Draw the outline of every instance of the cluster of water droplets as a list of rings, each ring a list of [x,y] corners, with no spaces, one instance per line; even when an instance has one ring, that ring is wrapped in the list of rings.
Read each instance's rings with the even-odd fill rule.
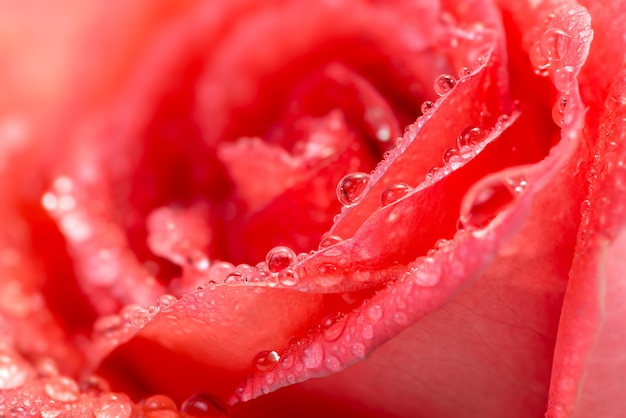
[[[59,226],[67,239],[77,242],[82,242],[88,239],[92,236],[92,231],[88,221],[87,216],[78,205],[75,193],[75,186],[73,180],[66,176],[59,176],[53,182],[51,189],[44,194],[41,199],[41,203],[44,208],[48,212],[59,221]]]
[[[564,115],[567,104],[568,96],[575,83],[575,78],[574,67],[564,64],[563,59],[573,37],[568,32],[561,28],[555,27],[550,27],[544,31],[539,40],[535,41],[530,48],[529,53],[530,60],[534,68],[536,74],[546,77],[551,75],[555,88],[561,93],[552,108],[552,118],[557,125],[562,126],[564,122]]]

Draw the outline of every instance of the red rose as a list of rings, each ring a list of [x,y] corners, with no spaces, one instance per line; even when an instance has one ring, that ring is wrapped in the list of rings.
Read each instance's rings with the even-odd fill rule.
[[[626,77],[623,62],[626,15],[623,1],[580,5],[572,1],[331,1],[311,3],[293,1],[171,2],[153,0],[125,5],[78,2],[62,10],[2,3],[5,96],[0,102],[0,209],[4,227],[0,235],[0,415],[13,417],[328,416],[521,417],[620,416],[623,405],[622,314],[624,251]]]

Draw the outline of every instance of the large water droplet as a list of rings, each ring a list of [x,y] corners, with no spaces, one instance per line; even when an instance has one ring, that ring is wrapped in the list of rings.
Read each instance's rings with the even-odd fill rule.
[[[320,242],[319,247],[320,250],[329,247],[338,243],[342,241],[341,237],[340,237],[336,235],[326,235],[324,236],[323,236]]]
[[[529,58],[534,68],[536,74],[543,76],[549,75],[548,70],[551,64],[551,62],[549,58],[545,56],[541,49],[540,42],[536,41],[531,47],[529,51]]]
[[[261,373],[265,373],[275,367],[280,359],[280,355],[275,351],[260,351],[254,358],[252,362],[253,367],[255,371]]]
[[[234,265],[228,262],[217,262],[210,265],[208,273],[209,281],[215,283],[221,283],[225,280],[229,273],[231,273],[234,269]]]
[[[279,272],[278,277],[280,283],[285,286],[292,286],[296,285],[299,281],[299,277],[296,271],[290,268],[288,268],[281,270],[280,273]]]
[[[469,230],[480,229],[485,227],[514,200],[514,194],[510,186],[504,183],[500,179],[496,178],[490,181],[482,183],[480,189],[472,190],[472,195],[466,197],[463,203],[460,218],[460,220],[464,228]]]
[[[459,153],[457,149],[453,148],[448,148],[444,153],[442,158],[443,162],[447,164],[450,163],[454,163],[458,162],[459,158]]]
[[[224,280],[225,285],[226,284],[237,284],[246,283],[247,279],[246,275],[239,271],[234,271],[229,274],[228,274]]]
[[[191,416],[199,418],[221,418],[228,417],[230,414],[226,405],[218,398],[212,394],[204,393],[198,393],[185,400],[181,406],[181,411]]]
[[[432,101],[428,100],[426,101],[424,101],[421,105],[421,110],[422,114],[426,114],[430,112],[434,107],[434,103]]]
[[[170,294],[166,294],[159,297],[158,302],[158,306],[159,310],[164,310],[168,308],[177,302],[179,300],[173,295]]]
[[[351,206],[357,203],[362,199],[370,178],[368,174],[358,172],[356,173],[352,173],[345,176],[339,181],[336,191],[339,202],[346,207]]]
[[[558,60],[562,58],[567,49],[567,45],[572,37],[565,31],[559,28],[551,28],[545,31],[540,41],[540,51],[549,59],[554,60]]]
[[[292,266],[296,263],[297,259],[296,253],[290,248],[285,246],[277,246],[272,249],[267,253],[266,260],[268,270],[273,273],[277,273],[286,268]]]
[[[44,390],[49,397],[54,400],[66,403],[78,401],[79,392],[79,388],[77,384],[74,380],[67,377],[57,377],[52,379],[45,385]]]
[[[325,340],[330,342],[338,339],[342,335],[344,330],[346,326],[345,314],[338,312],[340,313],[331,314],[327,316],[322,320],[321,325],[322,332],[324,335]]]
[[[411,187],[404,183],[395,183],[386,187],[382,193],[381,198],[381,202],[382,206],[386,206],[395,202],[407,195],[412,191]]]
[[[142,407],[145,414],[147,418],[155,418],[178,417],[178,413],[177,407],[175,403],[170,397],[161,394],[157,394],[149,397],[145,400]],[[168,411],[173,412],[168,414]]]
[[[569,93],[571,89],[575,79],[574,72],[574,68],[570,66],[564,66],[566,67],[559,68],[554,71],[553,80],[555,87],[560,91],[564,93]]]
[[[441,74],[435,79],[434,86],[434,92],[440,96],[443,96],[454,88],[456,84],[456,81],[454,77],[448,74]]]
[[[153,316],[149,310],[140,307],[136,307],[132,312],[129,319],[131,324],[137,329],[141,329],[145,327],[151,320]]]
[[[552,111],[552,117],[554,122],[560,127],[562,127],[564,123],[564,115],[568,100],[567,96],[560,96],[557,100],[553,106]]]
[[[23,385],[26,381],[29,374],[27,364],[22,360],[11,355],[0,352],[0,389],[5,390],[17,388]]]
[[[99,396],[98,400],[94,403],[93,413],[96,418],[127,418],[131,416],[132,406],[130,399],[127,395],[120,393],[106,393]]]
[[[469,126],[463,129],[457,138],[457,145],[459,148],[463,147],[476,145],[480,143],[484,138],[485,134],[479,127],[473,126]]]

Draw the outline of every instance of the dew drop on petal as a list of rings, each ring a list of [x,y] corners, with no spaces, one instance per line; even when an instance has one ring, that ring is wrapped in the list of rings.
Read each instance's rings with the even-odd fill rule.
[[[443,96],[454,88],[456,84],[456,80],[453,76],[446,74],[441,74],[435,79],[434,86],[434,92],[440,96]]]
[[[554,122],[560,127],[562,127],[564,123],[564,114],[567,103],[568,100],[566,96],[560,96],[555,103],[552,108],[552,117]]]
[[[340,312],[338,313],[330,314],[323,319],[321,323],[321,327],[325,340],[330,342],[338,339],[343,333],[345,329],[346,325],[345,314]]]
[[[372,305],[367,308],[367,315],[371,320],[376,321],[380,319],[381,319],[383,312],[381,307],[377,305]]]
[[[108,383],[102,378],[98,376],[94,375],[90,375],[80,380],[78,385],[81,393],[89,394],[94,395],[99,395],[102,393],[110,391],[110,387]]]
[[[343,278],[343,272],[335,265],[331,263],[324,263],[317,268],[318,275],[316,280],[323,286],[331,286],[336,284],[340,282]]]
[[[151,315],[150,311],[146,309],[140,307],[136,307],[132,312],[129,319],[131,324],[137,329],[141,329],[145,327],[151,320],[153,315]]]
[[[161,394],[157,394],[149,397],[144,400],[142,408],[147,418],[158,418],[173,417],[177,417],[178,410],[175,402],[169,397],[165,395]],[[168,414],[164,411],[170,411],[176,414]]]
[[[52,379],[47,383],[45,384],[44,389],[45,393],[52,399],[64,403],[74,402],[78,400],[79,392],[78,384],[71,378],[61,376]]]
[[[479,189],[471,191],[472,195],[466,195],[462,207],[460,219],[464,229],[471,230],[480,229],[485,227],[514,200],[514,194],[510,187],[499,179],[493,179],[490,181],[484,182]]]
[[[323,236],[320,242],[319,247],[320,250],[329,247],[338,243],[342,241],[341,237],[340,237],[336,235],[326,235],[324,236]]]
[[[381,198],[381,202],[382,206],[386,206],[395,202],[407,195],[412,191],[411,187],[404,183],[395,183],[386,187],[382,193]]]
[[[206,393],[199,393],[192,396],[183,402],[181,406],[181,411],[190,416],[201,418],[221,418],[228,417],[230,414],[226,405],[224,405],[222,401],[214,395]]]
[[[237,271],[234,271],[229,274],[228,274],[224,280],[225,285],[226,284],[237,284],[246,283],[247,279],[246,275],[241,272]]]
[[[459,157],[459,153],[457,149],[453,148],[448,148],[444,153],[442,159],[444,163],[454,163]]]
[[[106,393],[99,396],[93,407],[93,413],[96,418],[127,418],[131,416],[132,406],[130,399],[127,395],[120,393]]]
[[[558,28],[550,28],[544,32],[540,41],[540,50],[548,59],[557,60],[561,59],[567,48],[567,43],[571,37],[569,34],[562,29]]]
[[[166,294],[159,297],[158,302],[158,306],[159,310],[164,310],[168,308],[177,302],[179,300],[173,295],[170,294]]]
[[[549,75],[547,71],[551,64],[551,62],[549,58],[545,56],[541,50],[540,41],[536,41],[531,47],[529,51],[529,58],[534,68],[535,71],[538,75],[545,76]]]
[[[569,93],[571,89],[574,82],[574,68],[570,66],[564,66],[566,67],[559,68],[554,71],[553,80],[556,89],[564,93]]]
[[[275,351],[261,351],[253,358],[252,365],[255,371],[259,373],[265,373],[275,367],[280,359],[280,355]]]
[[[266,258],[267,267],[269,271],[273,273],[277,273],[285,268],[293,266],[296,263],[297,259],[296,253],[290,248],[285,246],[278,246],[273,248],[267,253]]]
[[[432,101],[428,100],[426,101],[424,101],[421,105],[421,110],[422,114],[426,114],[430,112],[433,108],[434,107],[434,103]]]
[[[360,343],[354,343],[351,347],[351,351],[353,355],[359,358],[361,358],[365,357],[365,348],[364,344]]]
[[[329,371],[333,372],[337,372],[342,369],[341,368],[341,364],[340,360],[336,357],[331,355],[329,355],[325,357],[324,361],[324,365]]]
[[[461,67],[458,72],[458,77],[461,79],[470,75],[471,75],[472,72],[471,71],[468,67]]]
[[[374,334],[373,326],[370,324],[364,324],[361,329],[362,337],[367,340],[369,340],[373,338]]]
[[[224,281],[228,275],[235,269],[234,265],[228,262],[217,262],[211,264],[208,271],[209,281],[216,283],[220,283]]]
[[[358,172],[352,173],[345,176],[339,181],[336,192],[339,202],[346,207],[351,206],[359,202],[363,197],[370,178],[368,174]]]
[[[17,388],[23,385],[26,381],[29,373],[26,363],[22,360],[11,355],[0,352],[0,390],[5,390]]]
[[[527,185],[527,181],[525,177],[526,176],[519,174],[521,175],[517,175],[509,176],[506,180],[507,183],[514,193],[519,194],[523,192],[526,189]]]
[[[435,286],[440,280],[442,269],[441,265],[432,257],[426,256],[428,257],[421,257],[416,260],[414,264],[417,267],[411,267],[410,270],[415,281],[419,286],[428,287]]]
[[[303,363],[305,368],[310,369],[314,369],[318,368],[321,364],[323,359],[323,347],[318,343],[313,343],[308,347],[304,349],[303,354]]]
[[[298,283],[299,279],[297,272],[291,268],[285,268],[278,273],[278,279],[281,284],[285,286],[293,286]]]
[[[457,145],[459,148],[469,146],[476,145],[480,143],[485,137],[485,133],[478,127],[474,126],[469,126],[463,129],[457,138]]]
[[[122,317],[114,314],[115,315],[108,315],[100,317],[96,321],[93,326],[94,332],[105,338],[110,338],[118,334],[122,331],[124,327],[124,323]]]

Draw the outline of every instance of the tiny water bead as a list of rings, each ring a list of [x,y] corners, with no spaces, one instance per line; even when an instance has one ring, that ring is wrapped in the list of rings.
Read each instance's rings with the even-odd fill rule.
[[[460,148],[476,145],[480,143],[484,139],[486,135],[479,127],[475,126],[469,126],[463,129],[457,138],[457,146]]]
[[[252,362],[253,367],[255,371],[261,373],[265,373],[275,367],[280,359],[280,355],[275,351],[260,351],[254,358]]]
[[[320,250],[326,248],[327,248],[338,243],[342,241],[341,237],[334,235],[330,234],[332,235],[327,235],[323,236],[320,242],[319,247]]]
[[[234,271],[230,273],[229,273],[224,280],[225,285],[226,284],[237,284],[246,283],[247,279],[246,275],[239,271]]]
[[[65,403],[74,402],[78,400],[79,392],[78,384],[71,378],[61,376],[52,379],[47,383],[45,384],[44,389],[45,393],[53,400]]]
[[[567,96],[560,96],[552,107],[552,117],[554,122],[560,127],[562,127],[564,123],[564,115],[568,100]]]
[[[177,302],[179,300],[173,295],[170,294],[166,294],[159,297],[158,302],[157,301],[159,310],[163,310],[168,308]]]
[[[286,268],[281,270],[278,275],[278,279],[281,284],[285,286],[292,286],[296,285],[299,281],[299,277],[296,271],[291,268]]]
[[[297,259],[296,253],[290,248],[285,246],[278,246],[273,248],[267,253],[266,257],[266,261],[268,270],[272,273],[277,273],[286,268],[292,266],[296,263]]]
[[[535,73],[542,76],[548,76],[548,70],[551,64],[551,60],[542,53],[540,43],[541,42],[537,41],[531,47],[529,51],[529,58],[535,70]]]
[[[472,72],[468,67],[461,67],[458,71],[458,77],[461,79],[465,77],[469,76],[473,73]]]
[[[381,307],[377,305],[373,305],[367,308],[367,315],[371,320],[375,321],[380,320],[383,314],[383,311]]]
[[[352,173],[345,176],[339,181],[336,192],[339,202],[343,205],[347,207],[351,206],[359,202],[363,197],[366,188],[370,179],[370,175],[360,172]]]
[[[99,396],[93,407],[93,413],[96,418],[127,418],[131,416],[132,410],[132,403],[127,395],[120,393],[106,393]]]
[[[563,29],[554,27],[546,30],[539,41],[540,45],[540,50],[544,55],[546,57],[551,60],[560,60],[563,56],[567,48],[567,43],[572,37],[565,31]]]
[[[426,100],[428,101],[424,101],[421,105],[421,110],[422,114],[426,114],[430,112],[433,108],[434,107],[434,103],[432,101]]]
[[[140,307],[136,307],[132,312],[130,316],[130,323],[136,328],[141,329],[145,327],[152,319],[154,315],[149,309],[145,309]]]
[[[395,183],[386,187],[382,193],[381,198],[381,202],[382,206],[386,206],[395,202],[407,195],[412,191],[411,187],[404,183]]]
[[[441,74],[435,79],[434,86],[434,92],[440,96],[443,96],[454,88],[456,84],[456,81],[454,77],[448,74]]]
[[[181,411],[190,416],[201,418],[222,418],[229,417],[230,415],[228,408],[220,399],[213,395],[208,393],[199,393],[190,397],[181,404]]]
[[[109,384],[102,378],[95,375],[91,375],[81,379],[78,384],[79,389],[81,393],[89,394],[94,395],[99,395],[105,392],[109,392],[110,390]]]
[[[442,159],[445,164],[458,162],[459,158],[459,152],[457,149],[453,148],[448,148],[443,154]]]
[[[559,68],[554,71],[553,77],[553,81],[556,89],[564,93],[569,93],[571,89],[575,79],[574,72],[574,68],[570,66],[564,66],[566,67]]]

